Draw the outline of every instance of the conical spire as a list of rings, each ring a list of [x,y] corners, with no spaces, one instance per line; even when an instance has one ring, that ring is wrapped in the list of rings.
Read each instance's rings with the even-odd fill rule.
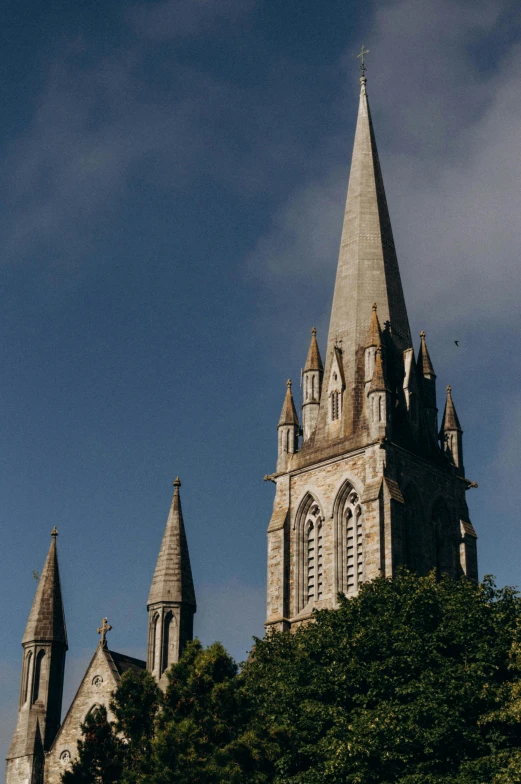
[[[417,366],[421,373],[426,378],[437,378],[431,361],[426,342],[426,336],[424,331],[420,332],[421,343],[418,358]]]
[[[365,347],[367,348],[380,346],[382,342],[382,337],[380,325],[377,313],[377,304],[373,302],[371,321],[367,336]]]
[[[377,304],[380,322],[388,327],[392,341],[401,352],[412,346],[408,319],[377,149],[365,87],[366,80],[364,75],[361,80],[360,100],[336,278],[327,346],[325,378],[329,376],[335,345],[342,348],[347,390],[356,387],[357,351],[366,344],[367,316],[373,303]],[[354,415],[353,403],[348,400],[344,408],[345,426],[348,431]],[[327,422],[326,407],[323,402],[321,414],[323,425]]]
[[[369,393],[379,391],[389,391],[386,383],[382,358],[382,350],[380,346],[376,352],[373,375],[369,389]]]
[[[321,372],[324,370],[316,337],[317,331],[315,327],[313,327],[310,345],[305,365],[303,372],[315,370]]]
[[[196,601],[187,542],[182,512],[179,489],[182,484],[177,476],[174,483],[174,494],[155,570],[148,599],[148,605],[164,602],[172,603],[181,603],[195,607]]]
[[[462,432],[462,430],[455,408],[452,398],[451,389],[450,385],[446,387],[447,394],[446,403],[441,428],[441,432],[443,433],[448,431],[455,430]]]
[[[287,388],[285,397],[278,425],[279,427],[285,425],[299,425],[299,422],[291,390],[292,384],[291,380],[288,379],[286,386]]]
[[[55,526],[51,534],[52,539],[48,554],[39,581],[32,607],[22,640],[22,645],[36,640],[41,641],[60,642],[67,646],[67,639],[57,553],[57,539],[58,533]]]

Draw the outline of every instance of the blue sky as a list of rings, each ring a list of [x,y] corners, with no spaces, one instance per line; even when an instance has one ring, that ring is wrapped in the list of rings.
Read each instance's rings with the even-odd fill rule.
[[[519,343],[521,252],[519,128],[521,124],[521,29],[515,0],[346,2],[338,0],[192,0],[19,3],[9,0],[0,7],[2,124],[0,128],[0,420],[2,557],[0,623],[0,752],[5,756],[16,716],[22,634],[36,586],[31,571],[40,570],[56,523],[69,641],[65,702],[70,699],[97,643],[96,629],[103,615],[113,624],[110,646],[140,657],[145,654],[147,594],[170,503],[173,477],[179,475],[198,604],[195,632],[207,643],[219,638],[240,661],[264,621],[265,537],[274,488],[261,479],[275,468],[277,421],[288,375],[297,382],[314,323],[325,342],[357,107],[358,81],[356,54],[363,41],[369,49],[368,89],[412,329],[426,329],[441,399],[449,381],[464,429],[466,474],[481,485],[467,496],[479,540],[479,574],[495,573],[499,584],[520,584],[521,365]]]

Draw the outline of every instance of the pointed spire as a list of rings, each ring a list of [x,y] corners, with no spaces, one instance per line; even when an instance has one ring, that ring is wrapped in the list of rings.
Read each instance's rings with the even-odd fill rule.
[[[401,353],[412,346],[408,319],[381,170],[366,90],[366,75],[361,80],[359,107],[333,299],[326,355],[325,378],[329,377],[334,347],[339,344],[342,348],[347,390],[356,388],[359,349],[365,347],[367,336],[367,316],[373,303],[377,303],[380,322],[389,333],[390,340]],[[356,401],[348,396],[343,411],[345,432],[349,432],[356,421]],[[318,432],[326,432],[327,404],[323,399],[319,417]]]
[[[373,375],[369,389],[369,393],[379,391],[389,391],[386,381],[385,376],[382,358],[382,348],[378,346],[376,353]]]
[[[371,320],[367,336],[365,347],[368,348],[381,346],[382,340],[382,335],[380,325],[377,314],[377,304],[373,302]]]
[[[39,581],[32,607],[22,640],[22,644],[37,640],[42,641],[60,642],[67,646],[67,638],[63,605],[57,554],[57,540],[58,532],[55,526],[51,534],[52,539],[48,554]]]
[[[171,506],[148,598],[148,605],[164,602],[182,603],[195,607],[196,602],[188,548],[182,512],[179,488],[182,484],[177,476],[173,484],[174,492]]]
[[[338,265],[330,325],[328,354],[337,339],[342,338],[342,349],[351,356],[363,342],[365,336],[361,331],[371,304],[376,301],[382,322],[390,321],[392,337],[401,350],[411,347],[410,331],[381,171],[375,137],[366,92],[366,79],[364,75],[361,80],[361,92]]]
[[[449,384],[446,389],[447,393],[446,403],[441,428],[442,433],[452,430],[463,432],[456,412],[451,393],[451,387]]]
[[[430,357],[427,347],[425,330],[420,333],[421,343],[418,358],[417,366],[421,374],[426,378],[436,378],[436,376]]]
[[[287,389],[278,425],[279,427],[285,425],[299,425],[299,422],[291,390],[292,384],[291,379],[286,382]]]
[[[315,370],[322,372],[324,370],[316,337],[317,331],[314,326],[312,329],[312,335],[308,353],[305,365],[303,372]]]

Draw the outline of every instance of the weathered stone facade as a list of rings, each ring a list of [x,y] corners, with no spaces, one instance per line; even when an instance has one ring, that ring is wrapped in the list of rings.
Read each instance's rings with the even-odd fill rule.
[[[97,707],[103,706],[107,708],[109,720],[115,720],[109,708],[113,693],[121,680],[121,676],[128,668],[138,671],[146,667],[144,662],[109,651],[103,641],[98,646],[73,701],[57,734],[54,742],[45,760],[45,784],[60,784],[63,773],[77,756],[77,742],[81,737],[81,726],[90,711]]]
[[[93,707],[104,705],[109,711],[111,697],[126,670],[141,671],[148,665],[144,662],[107,649],[106,633],[112,628],[105,618],[100,629],[101,640],[64,720],[60,727],[65,657],[67,639],[59,574],[56,542],[57,532],[54,528],[50,548],[40,580],[22,642],[24,648],[18,721],[7,759],[6,784],[59,784],[63,773],[77,755],[77,742],[81,737],[81,725]],[[174,494],[149,595],[149,636],[148,667],[163,689],[166,684],[165,670],[179,657],[186,642],[192,638],[196,601],[180,498],[180,480],[174,482]]]
[[[463,574],[477,580],[476,535],[469,519],[464,492],[474,484],[464,477],[462,432],[449,389],[441,432],[437,433],[436,377],[422,332],[420,354],[415,358],[368,101],[365,76],[361,80],[360,103],[324,368],[314,330],[302,379],[303,391],[302,432],[288,385],[278,429],[277,472],[267,478],[277,483],[274,506],[268,532],[267,627],[284,630],[311,618],[313,609],[336,606],[338,594],[355,595],[361,583],[380,575],[391,577],[399,566],[406,566],[422,575],[434,569],[455,579]]]

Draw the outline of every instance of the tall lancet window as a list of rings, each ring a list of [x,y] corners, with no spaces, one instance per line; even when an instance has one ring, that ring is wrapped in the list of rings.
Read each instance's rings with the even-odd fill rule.
[[[160,664],[160,618],[157,613],[153,621],[153,629],[152,631],[153,639],[152,643],[153,647],[152,660],[152,666],[153,672],[159,674]]]
[[[26,658],[26,662],[25,671],[22,701],[25,705],[29,696],[30,687],[32,671],[32,666],[33,654],[30,650]]]
[[[37,701],[40,697],[41,688],[42,672],[43,663],[45,656],[45,651],[40,650],[36,657],[35,666],[34,676],[33,691],[33,703]]]
[[[348,506],[346,513],[346,570],[347,582],[346,591],[348,595],[356,592],[362,580],[363,572],[363,554],[362,550],[363,544],[361,506],[355,502],[355,504]]]
[[[309,602],[314,600],[315,596],[316,564],[315,560],[316,556],[315,549],[315,527],[313,522],[309,521],[308,525],[307,544],[307,601]]]
[[[346,482],[340,491],[334,504],[335,532],[336,541],[335,546],[337,569],[337,591],[348,595],[356,595],[363,580],[363,511],[358,495],[350,483]]]
[[[339,391],[335,391],[331,393],[331,420],[334,421],[339,419],[340,415],[340,409],[341,397]]]
[[[324,590],[323,571],[323,525],[319,507],[311,495],[307,495],[301,506],[296,518],[297,540],[296,565],[297,582],[299,586],[295,611],[298,612],[309,604],[322,599]]]

